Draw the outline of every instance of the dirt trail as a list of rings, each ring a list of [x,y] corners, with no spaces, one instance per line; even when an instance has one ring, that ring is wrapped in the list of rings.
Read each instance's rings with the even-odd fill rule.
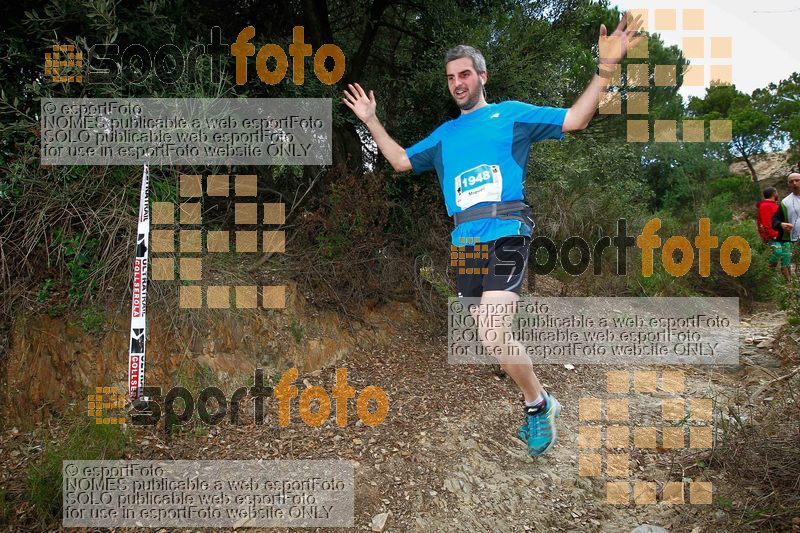
[[[351,408],[348,426],[342,429],[331,422],[314,429],[297,422],[284,429],[277,427],[273,405],[266,408],[270,416],[261,427],[251,423],[236,427],[225,424],[199,432],[189,429],[166,438],[163,430],[133,427],[129,459],[273,459],[334,458],[354,460],[356,478],[355,529],[369,530],[374,516],[390,511],[384,531],[629,531],[641,524],[654,524],[676,531],[708,531],[725,529],[726,512],[711,505],[611,505],[606,502],[605,478],[581,477],[578,468],[580,454],[588,451],[579,447],[578,436],[580,398],[608,398],[605,367],[579,366],[570,371],[561,365],[536,367],[542,383],[562,402],[558,445],[545,457],[528,458],[523,443],[514,436],[523,418],[519,394],[509,378],[499,379],[488,366],[451,366],[446,362],[446,338],[426,336],[424,324],[415,324],[397,342],[391,351],[364,347],[337,365],[348,369],[350,384],[359,390],[370,384],[383,388],[390,397],[389,417],[375,429],[362,425]],[[782,313],[768,312],[743,319],[740,331],[742,366],[728,369],[684,368],[687,397],[715,398],[721,401],[741,395],[743,385],[773,374],[777,361],[772,357],[770,341],[785,319]],[[714,473],[692,465],[706,453],[698,450],[643,451],[629,448],[631,476],[647,481],[714,480],[715,496],[732,490],[731,480],[713,478]],[[24,466],[35,457],[29,437],[6,433],[0,441],[0,453],[17,452],[6,480],[10,498],[24,489]],[[659,425],[661,392],[635,396],[631,387],[631,425]],[[297,380],[331,389],[334,371],[327,368]]]
[[[543,383],[565,406],[559,421],[559,444],[548,454],[538,458],[528,457],[523,443],[514,436],[523,418],[517,389],[508,378],[498,380],[489,367],[447,365],[445,338],[419,342],[424,332],[411,330],[391,353],[364,351],[345,363],[357,389],[371,383],[382,387],[391,397],[391,416],[380,426],[370,429],[357,424],[343,429],[333,426],[321,431],[303,427],[279,437],[280,457],[338,457],[356,460],[356,526],[368,529],[373,516],[391,510],[385,531],[522,531],[563,530],[629,531],[643,523],[671,526],[672,531],[690,531],[700,524],[718,525],[726,519],[711,506],[679,505],[614,506],[606,503],[605,480],[578,476],[579,400],[583,397],[606,397],[606,368],[579,365],[573,372],[560,365],[536,368]],[[747,365],[729,370],[685,368],[686,396],[720,399],[738,396],[741,383],[754,380],[765,371],[761,367]],[[778,313],[755,316],[743,321],[740,333],[745,363],[749,360],[776,366],[767,346],[756,347],[772,338],[785,317]],[[670,463],[691,451],[642,453],[631,449],[633,475],[640,479],[662,481],[681,479],[681,470],[668,471]],[[658,394],[631,400],[631,425],[658,424]],[[242,442],[226,445],[238,458],[250,457],[248,447]],[[216,457],[214,445],[197,457]],[[686,472],[687,479],[703,479],[701,472]]]
[[[535,459],[527,457],[522,443],[513,437],[519,421],[519,404],[509,401],[486,401],[463,420],[447,421],[437,433],[444,436],[455,434],[455,438],[444,438],[437,453],[446,452],[451,461],[442,467],[443,488],[431,498],[430,509],[414,521],[418,531],[452,531],[460,528],[477,530],[510,531],[575,530],[630,531],[641,524],[654,524],[676,531],[710,531],[723,528],[728,516],[711,505],[688,505],[688,490],[685,505],[611,505],[607,502],[604,479],[579,476],[578,455],[591,450],[579,448],[578,427],[587,423],[579,419],[579,398],[624,397],[606,394],[606,368],[581,366],[572,371],[556,366],[537,369],[549,391],[558,397],[564,407],[559,423],[559,443],[549,454]],[[638,370],[683,370],[685,378],[684,398],[713,398],[720,406],[741,395],[743,383],[756,384],[765,376],[776,377],[769,369],[780,365],[771,352],[771,341],[785,320],[783,313],[758,314],[742,321],[740,332],[742,366],[723,369],[672,367],[627,368],[632,373]],[[688,457],[702,458],[708,453],[697,450],[638,450],[629,448],[631,459],[631,479],[656,482],[713,480],[716,489],[728,494],[731,488],[709,471],[705,476],[696,467],[692,472],[679,467]],[[659,391],[653,394],[628,395],[632,426],[666,425],[660,419],[660,399],[676,396]]]

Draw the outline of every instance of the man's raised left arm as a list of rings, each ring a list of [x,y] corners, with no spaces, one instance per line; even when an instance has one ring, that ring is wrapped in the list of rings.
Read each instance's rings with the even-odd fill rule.
[[[609,80],[620,61],[624,58],[628,50],[638,44],[645,36],[637,33],[643,24],[639,16],[631,20],[631,15],[626,13],[613,33],[609,37],[605,25],[601,23],[599,43],[599,74],[595,74],[586,89],[569,109],[565,117],[562,128],[562,132],[581,130],[587,127],[596,112],[601,94],[609,84]]]

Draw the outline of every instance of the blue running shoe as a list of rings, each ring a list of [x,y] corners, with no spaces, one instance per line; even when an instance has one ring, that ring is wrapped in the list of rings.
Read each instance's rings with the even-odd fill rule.
[[[518,433],[518,437],[523,441],[527,443],[529,456],[538,456],[544,454],[552,448],[556,441],[557,433],[555,419],[560,413],[561,409],[560,403],[553,397],[545,393],[545,405],[538,410],[535,414],[530,414],[526,415],[526,422],[521,427]]]

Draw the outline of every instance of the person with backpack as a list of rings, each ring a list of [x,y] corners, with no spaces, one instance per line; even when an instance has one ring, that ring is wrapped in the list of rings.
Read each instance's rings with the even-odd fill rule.
[[[757,227],[762,240],[770,248],[769,265],[777,269],[779,264],[782,273],[787,282],[790,281],[791,247],[791,242],[785,237],[781,227],[773,230],[773,217],[780,208],[777,189],[773,187],[766,187],[763,192],[763,200],[756,203],[757,213]]]

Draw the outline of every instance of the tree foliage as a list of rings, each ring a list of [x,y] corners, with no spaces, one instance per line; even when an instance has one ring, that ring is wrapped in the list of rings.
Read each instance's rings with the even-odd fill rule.
[[[342,88],[353,80],[376,92],[379,116],[392,136],[407,147],[459,112],[446,88],[443,60],[446,50],[459,43],[472,44],[483,51],[488,63],[488,101],[518,100],[540,105],[567,107],[579,96],[595,72],[599,26],[614,27],[622,15],[608,0],[441,0],[433,3],[404,0],[303,0],[252,2],[183,0],[134,3],[109,0],[38,0],[0,5],[4,24],[0,31],[0,219],[2,295],[11,287],[12,270],[39,286],[43,280],[69,274],[67,255],[49,258],[56,227],[80,249],[89,235],[98,242],[97,263],[106,265],[103,280],[127,268],[127,262],[111,260],[132,238],[125,222],[134,218],[139,168],[40,167],[38,159],[39,101],[42,97],[329,97],[333,104],[333,159],[335,168],[289,167],[167,168],[153,171],[154,195],[163,199],[175,197],[175,173],[258,173],[260,201],[298,201],[293,217],[306,212],[313,221],[329,212],[331,195],[369,170],[389,183],[378,190],[389,213],[369,226],[377,236],[415,254],[433,254],[434,239],[419,234],[424,231],[445,233],[448,223],[435,176],[392,175],[357,120],[340,101]],[[538,229],[552,235],[611,233],[616,218],[638,219],[654,208],[690,213],[706,202],[707,184],[720,176],[727,153],[710,144],[639,144],[626,142],[627,115],[597,115],[585,131],[569,135],[562,141],[536,144],[530,159],[526,195],[537,211]],[[657,34],[652,34],[647,59],[627,59],[625,64],[647,62],[652,80],[656,65],[675,65],[679,83],[672,87],[649,86],[649,119],[678,120],[684,116],[732,119],[735,139],[730,148],[748,157],[763,148],[771,126],[797,147],[800,131],[797,108],[798,75],[766,88],[761,95],[745,96],[732,87],[715,87],[685,108],[679,92],[685,58],[679,48],[665,45]],[[312,75],[311,58],[307,58],[305,83],[298,87],[289,76],[275,86],[262,83],[251,66],[247,84],[235,86],[229,45],[247,24],[256,27],[255,48],[272,42],[288,50],[294,26],[304,26],[306,40],[314,49],[331,42],[343,49],[347,64],[344,78],[337,85],[324,85]],[[96,44],[117,45],[118,61],[129,46],[142,45],[153,58],[160,48],[170,44],[189,57],[199,44],[209,45],[214,27],[219,27],[215,46],[209,48],[223,70],[213,77],[209,57],[188,62],[186,76],[158,76],[145,60],[120,61],[119,76],[93,76],[78,84],[53,84],[43,75],[43,53],[55,43],[74,44],[84,51]],[[316,257],[333,257],[331,244],[348,241],[336,232],[349,225],[327,224],[319,239],[301,244],[318,248]],[[223,208],[203,219],[220,227],[233,226],[233,216]],[[40,260],[54,262],[43,272],[32,267]],[[437,220],[420,223],[419,212]],[[625,100],[628,87],[614,87]],[[77,204],[93,213],[76,212]]]
[[[765,88],[756,90],[753,95],[754,99],[758,101],[759,106],[770,116],[774,135],[774,145],[779,149],[788,142],[790,153],[790,162],[795,163],[800,162],[800,72],[795,72],[786,79],[776,83],[771,83]]]
[[[692,98],[689,103],[689,109],[694,115],[708,121],[726,119],[732,121],[732,139],[730,146],[734,153],[745,161],[749,169],[754,182],[759,180],[752,162],[752,157],[765,151],[767,144],[773,135],[770,118],[764,110],[759,108],[754,98],[737,90],[734,85],[721,85],[713,85],[706,90],[705,98]]]

